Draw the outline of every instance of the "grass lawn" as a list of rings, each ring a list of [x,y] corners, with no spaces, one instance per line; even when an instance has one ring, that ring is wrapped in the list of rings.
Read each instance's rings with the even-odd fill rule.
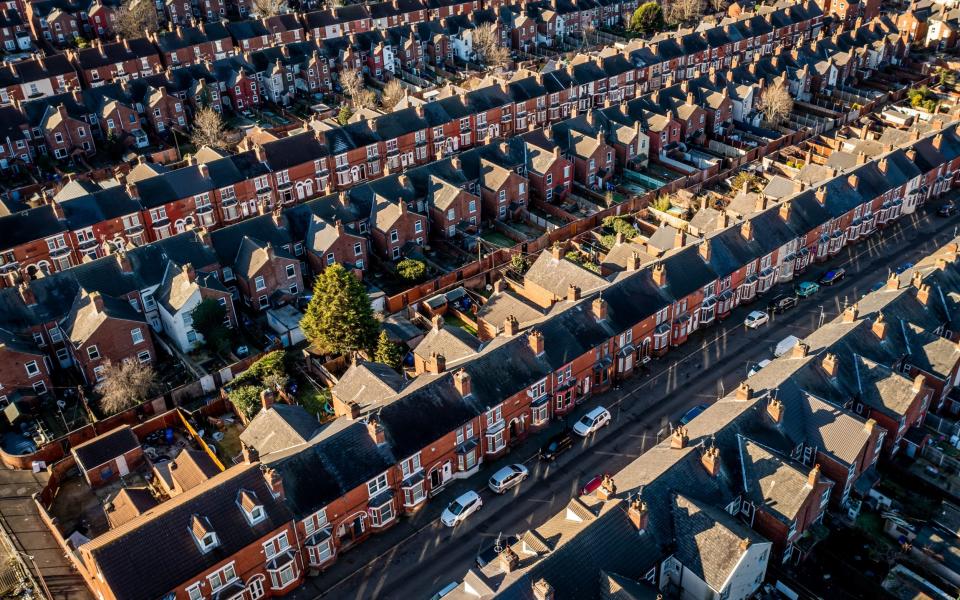
[[[448,313],[443,316],[444,324],[460,328],[473,335],[477,335],[477,330],[471,325],[467,323],[454,314]]]
[[[494,244],[500,247],[507,248],[515,246],[516,242],[499,232],[495,231],[490,231],[482,234],[481,237],[484,241]]]

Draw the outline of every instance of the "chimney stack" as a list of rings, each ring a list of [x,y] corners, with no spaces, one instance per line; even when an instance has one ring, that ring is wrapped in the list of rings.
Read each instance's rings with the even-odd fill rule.
[[[537,357],[544,353],[544,339],[542,333],[537,330],[531,330],[528,335],[528,342],[531,350]]]
[[[104,303],[103,298],[100,292],[95,291],[90,294],[90,298],[95,309],[96,313],[104,313]]]
[[[568,287],[567,298],[568,301],[576,301],[580,299],[581,295],[581,289],[577,286],[571,283]]]
[[[807,356],[809,352],[809,345],[803,342],[798,342],[793,348],[791,354],[793,358],[803,358]]]
[[[869,436],[873,433],[877,427],[877,422],[872,418],[867,420],[864,424],[864,430]]]
[[[780,424],[782,421],[784,413],[784,407],[782,401],[775,397],[771,397],[768,401],[767,406],[767,413],[775,424]]]
[[[532,589],[535,600],[555,600],[555,593],[554,588],[544,579],[542,578],[533,583]]]
[[[825,204],[826,198],[826,190],[825,186],[820,185],[817,189],[815,193],[816,200],[822,205]]]
[[[654,284],[659,287],[663,287],[666,283],[665,266],[661,263],[657,263],[654,267],[652,271],[652,277]]]
[[[711,257],[711,248],[709,240],[704,239],[699,245],[698,251],[700,256],[705,262],[709,262]]]
[[[808,480],[807,485],[811,488],[816,488],[819,482],[820,470],[820,464],[815,464],[813,468],[809,471],[808,476]]]
[[[444,324],[444,320],[443,316],[439,314],[436,314],[431,317],[431,321],[432,329],[438,330],[442,329]]]
[[[720,470],[720,462],[719,449],[712,444],[704,453],[701,457],[701,461],[708,474],[712,477],[718,477]]]
[[[376,415],[371,414],[367,417],[367,421],[366,425],[368,433],[376,445],[380,445],[386,443],[385,435],[385,431],[378,418]]]
[[[885,337],[887,329],[887,324],[884,319],[883,313],[880,312],[872,324],[871,329],[873,333],[878,339],[882,341]]]
[[[503,334],[507,336],[513,336],[517,334],[519,330],[519,326],[518,321],[515,316],[511,315],[505,319],[503,326]]]
[[[426,371],[437,374],[441,373],[445,371],[445,358],[441,353],[433,352],[427,361],[426,366]]]
[[[921,284],[917,292],[917,300],[925,306],[929,304],[931,290],[930,285],[926,284]]]
[[[646,504],[639,497],[635,497],[630,503],[627,512],[628,518],[640,534],[644,533],[646,529],[648,521],[648,512]]]
[[[750,220],[745,220],[741,225],[741,234],[744,239],[750,241],[752,240],[752,224]]]
[[[752,388],[745,382],[741,382],[736,391],[736,400],[746,401],[751,399],[753,394]]]
[[[454,386],[462,398],[468,398],[472,393],[471,377],[466,370],[461,368],[453,376]]]
[[[32,306],[37,305],[37,301],[33,291],[26,282],[22,282],[17,286],[18,288],[19,294],[23,302],[27,306]]]
[[[671,439],[671,449],[684,449],[687,445],[689,441],[686,426],[681,425],[674,429]]]
[[[791,202],[790,200],[786,200],[781,203],[779,210],[779,214],[781,218],[785,222],[789,220],[791,205],[790,207]]]
[[[608,307],[607,301],[600,296],[599,296],[593,300],[591,304],[591,310],[594,317],[597,321],[601,321],[606,320]]]
[[[563,245],[559,242],[551,246],[551,253],[554,259],[559,260],[563,258],[565,249]]]
[[[836,377],[838,370],[838,360],[835,354],[831,353],[826,353],[823,358],[821,365],[825,373],[831,378]]]
[[[606,501],[616,496],[616,485],[613,479],[609,474],[605,474],[600,486],[596,492],[598,499]]]
[[[844,310],[842,321],[844,323],[851,323],[855,322],[858,316],[858,308],[857,304],[852,304]]]
[[[274,391],[270,389],[263,389],[260,393],[260,397],[261,405],[263,410],[267,410],[273,405],[274,401]]]
[[[887,290],[895,291],[899,289],[900,282],[899,277],[896,272],[891,272],[887,279],[886,286]]]
[[[259,460],[259,455],[256,449],[252,447],[245,444],[242,444],[241,452],[244,464],[253,464]]]
[[[640,268],[641,258],[638,252],[634,251],[627,260],[627,271],[638,271]]]
[[[913,385],[912,390],[913,388],[914,393],[920,393],[925,386],[926,382],[926,377],[922,374],[918,374],[914,379]]]

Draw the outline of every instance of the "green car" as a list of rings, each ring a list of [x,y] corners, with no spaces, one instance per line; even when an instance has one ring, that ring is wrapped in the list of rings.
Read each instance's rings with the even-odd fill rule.
[[[802,282],[796,287],[796,292],[797,296],[805,298],[810,296],[818,292],[820,288],[819,284],[812,282]]]

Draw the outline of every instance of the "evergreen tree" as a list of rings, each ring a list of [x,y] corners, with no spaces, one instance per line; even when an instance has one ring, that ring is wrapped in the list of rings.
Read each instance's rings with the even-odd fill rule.
[[[655,2],[646,2],[638,7],[631,18],[629,28],[631,31],[643,33],[652,33],[658,31],[664,27],[664,20],[662,8]]]
[[[374,317],[368,294],[360,281],[340,264],[328,266],[315,280],[312,299],[300,324],[306,338],[317,345],[324,353],[345,354],[361,350],[370,350],[375,347],[379,325]]]
[[[391,341],[388,336],[386,331],[381,330],[374,356],[374,361],[386,364],[398,371],[401,366],[402,360],[402,353],[399,345]]]

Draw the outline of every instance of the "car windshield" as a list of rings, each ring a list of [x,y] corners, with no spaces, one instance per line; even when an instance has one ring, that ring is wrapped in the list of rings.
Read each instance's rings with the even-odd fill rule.
[[[579,422],[584,425],[588,426],[592,424],[594,419],[594,418],[588,415],[584,415],[580,420]]]
[[[451,513],[455,515],[459,515],[463,511],[465,507],[458,502],[460,501],[453,501],[448,508]]]
[[[511,467],[510,467],[513,472],[518,474],[522,472],[522,469],[517,465],[511,465]]]

